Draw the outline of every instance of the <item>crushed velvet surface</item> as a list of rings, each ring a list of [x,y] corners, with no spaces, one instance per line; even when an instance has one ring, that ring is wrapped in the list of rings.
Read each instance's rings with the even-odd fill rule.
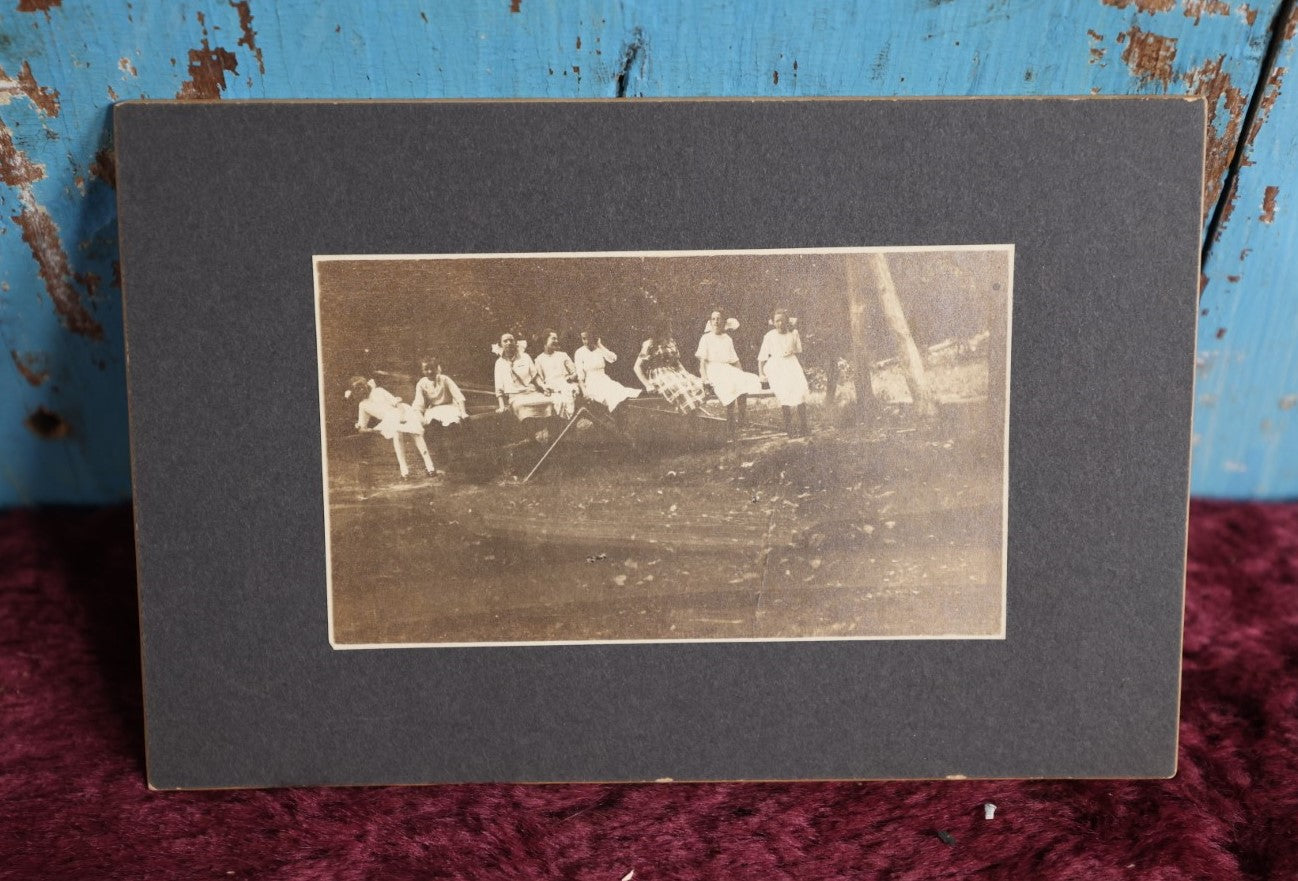
[[[128,510],[16,511],[0,514],[0,878],[554,878],[587,879],[782,879],[1226,879],[1298,878],[1298,507],[1197,502],[1192,506],[1179,771],[1173,780],[1153,781],[516,786],[510,785],[155,793],[145,786],[131,519]],[[983,803],[996,803],[995,819],[984,819]]]

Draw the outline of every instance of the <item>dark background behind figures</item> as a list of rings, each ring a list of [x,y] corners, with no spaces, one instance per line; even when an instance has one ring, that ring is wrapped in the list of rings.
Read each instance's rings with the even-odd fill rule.
[[[711,309],[723,305],[741,324],[731,333],[745,370],[756,370],[756,357],[772,308],[785,305],[796,316],[805,347],[804,365],[811,372],[850,354],[846,289],[850,261],[865,261],[863,253],[739,254],[676,256],[322,260],[317,264],[320,330],[324,354],[325,403],[330,431],[345,431],[356,413],[343,396],[350,375],[375,375],[392,392],[410,401],[421,355],[438,355],[444,371],[465,386],[490,388],[494,361],[490,348],[506,330],[528,340],[531,355],[540,352],[545,329],[558,330],[563,350],[573,353],[583,329],[593,329],[620,359],[608,372],[620,382],[638,388],[632,369],[639,346],[658,320],[671,323],[688,370],[697,368],[692,356]],[[950,340],[962,342],[1004,325],[1009,254],[1005,250],[890,251],[887,262],[919,349]],[[870,360],[882,361],[895,355],[895,347],[880,315],[873,314],[868,342]]]

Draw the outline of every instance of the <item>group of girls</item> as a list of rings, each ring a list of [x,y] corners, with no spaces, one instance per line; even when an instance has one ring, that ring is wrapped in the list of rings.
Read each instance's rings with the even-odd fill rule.
[[[708,386],[726,408],[728,428],[732,434],[745,422],[747,396],[759,392],[766,383],[781,407],[786,433],[791,437],[809,434],[806,410],[809,387],[799,357],[802,351],[801,338],[787,309],[774,310],[758,355],[756,374],[744,371],[729,331],[738,329],[739,323],[719,309],[713,311],[695,352],[699,365],[699,375],[691,374],[681,363],[680,351],[669,329],[660,325],[644,343],[635,364],[635,373],[647,389],[659,393],[684,414],[702,414]],[[798,431],[793,428],[793,416],[797,413]]]
[[[452,378],[442,373],[439,361],[431,355],[420,361],[420,378],[416,384],[414,402],[407,403],[380,386],[374,380],[358,376],[351,379],[347,396],[358,400],[358,414],[355,428],[361,432],[376,432],[392,442],[402,479],[409,479],[411,475],[402,438],[403,434],[411,436],[422,459],[426,475],[432,477],[438,474],[425,438],[425,429],[434,422],[449,428],[460,424],[468,415],[464,395]]]
[[[726,409],[728,427],[732,435],[745,422],[747,397],[767,385],[781,407],[786,431],[790,437],[808,434],[806,404],[809,388],[799,357],[803,344],[787,309],[775,309],[758,355],[756,373],[744,372],[730,333],[739,323],[719,309],[712,312],[695,352],[700,373],[691,373],[682,365],[680,350],[667,324],[659,325],[643,343],[632,369],[646,392],[659,394],[685,415],[702,415],[709,387]],[[495,350],[494,389],[498,412],[511,411],[519,419],[556,417],[570,419],[575,413],[577,395],[602,406],[616,418],[619,405],[642,394],[608,376],[607,367],[618,359],[592,330],[585,330],[572,357],[559,349],[559,334],[547,331],[543,351],[533,359],[513,333],[503,333]],[[432,356],[422,359],[413,402],[408,404],[367,378],[353,377],[348,395],[358,400],[357,431],[378,433],[392,441],[403,480],[411,476],[401,436],[411,435],[429,477],[437,473],[425,437],[425,429],[434,422],[447,429],[460,424],[467,416],[464,394]],[[795,412],[799,421],[796,433],[792,422]]]
[[[568,420],[575,414],[577,393],[613,412],[626,400],[640,396],[640,391],[620,384],[607,375],[606,367],[617,360],[617,356],[607,348],[592,330],[581,332],[582,344],[571,357],[559,349],[559,335],[553,331],[547,331],[542,352],[533,360],[526,352],[525,347],[510,333],[503,334],[497,347],[498,357],[494,372],[494,385],[498,411],[511,410],[520,419],[553,415]]]

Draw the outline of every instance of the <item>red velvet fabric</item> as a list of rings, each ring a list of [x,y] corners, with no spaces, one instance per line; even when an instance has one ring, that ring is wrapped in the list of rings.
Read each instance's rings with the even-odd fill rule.
[[[487,786],[152,793],[145,786],[130,517],[126,510],[15,512],[0,515],[0,878],[474,878],[661,879],[1113,879],[1298,879],[1298,506],[1196,503],[1192,511],[1179,775],[1171,781],[515,786]],[[982,804],[998,805],[994,820],[983,820]]]

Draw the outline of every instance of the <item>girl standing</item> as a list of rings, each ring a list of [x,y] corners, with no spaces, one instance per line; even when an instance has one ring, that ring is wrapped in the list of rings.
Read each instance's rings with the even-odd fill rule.
[[[786,309],[781,308],[774,311],[771,322],[774,328],[765,335],[758,356],[758,369],[769,385],[782,409],[785,430],[789,437],[795,437],[791,420],[792,410],[797,409],[801,436],[809,435],[806,411],[806,402],[809,392],[809,386],[798,356],[802,351],[800,336]]]
[[[410,473],[402,440],[402,434],[411,435],[421,456],[428,476],[434,476],[436,470],[423,435],[424,424],[418,412],[411,406],[377,385],[374,380],[358,376],[352,378],[348,396],[358,400],[358,415],[355,428],[360,432],[378,431],[383,437],[392,441],[402,479],[409,479]]]

